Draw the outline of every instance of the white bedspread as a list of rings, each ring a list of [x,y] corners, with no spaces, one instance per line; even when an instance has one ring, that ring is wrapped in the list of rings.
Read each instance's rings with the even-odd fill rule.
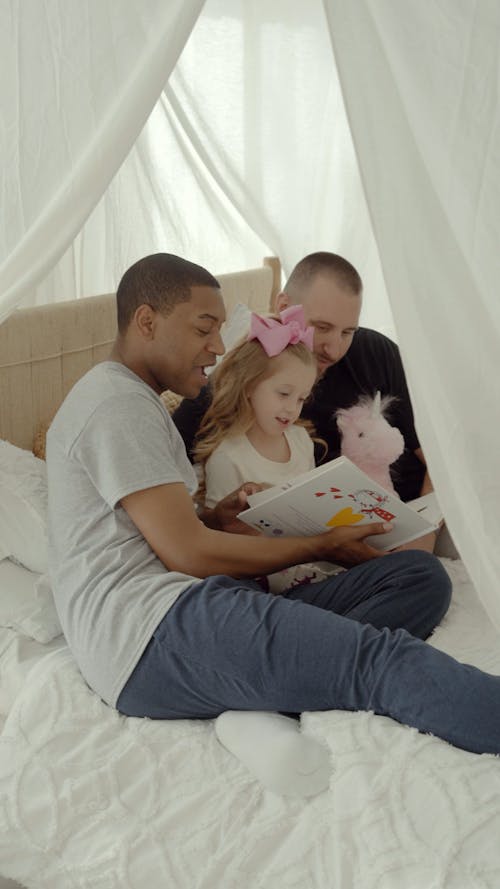
[[[261,789],[240,764],[216,742],[212,721],[157,722],[120,717],[89,691],[65,649],[48,654],[32,673],[10,712],[0,742],[0,872],[38,889],[246,889],[498,889],[500,885],[500,758],[470,754],[383,718],[365,713],[332,712],[304,714],[303,729],[327,741],[332,751],[331,789],[310,800],[283,799]],[[460,562],[446,563],[454,582],[454,599],[449,614],[433,638],[433,644],[492,672],[500,673],[500,639],[476,599]]]

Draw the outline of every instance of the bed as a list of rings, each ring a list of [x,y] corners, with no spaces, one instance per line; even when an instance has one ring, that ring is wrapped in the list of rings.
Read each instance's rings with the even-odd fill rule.
[[[0,873],[34,889],[141,889],[145,886],[179,889],[454,889],[498,889],[500,879],[500,762],[497,757],[473,755],[371,713],[303,713],[303,730],[329,745],[333,769],[329,790],[308,800],[281,797],[263,789],[217,741],[211,720],[160,722],[123,717],[103,704],[82,679],[62,636],[44,570],[44,465],[30,450],[71,385],[91,366],[106,355],[114,335],[113,295],[17,311],[0,328],[0,506],[13,498],[0,526],[0,787]],[[461,559],[442,558],[455,587],[451,608],[430,642],[465,661],[500,675],[500,638],[478,600]],[[279,263],[219,277],[230,311],[239,302],[265,312],[279,283]]]

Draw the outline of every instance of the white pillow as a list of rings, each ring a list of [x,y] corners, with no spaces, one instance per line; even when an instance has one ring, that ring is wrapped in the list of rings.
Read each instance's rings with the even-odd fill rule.
[[[7,559],[0,563],[0,626],[16,630],[22,634],[42,643],[48,643],[62,632],[48,579],[45,575],[35,574]]]
[[[64,637],[60,635],[49,643],[41,643],[14,630],[0,627],[0,719],[8,715],[30,672],[39,663],[42,656],[65,645]],[[0,877],[0,887],[4,886]]]
[[[0,559],[11,557],[32,571],[42,573],[47,572],[47,476],[45,463],[30,452],[17,447],[6,441],[0,439]]]

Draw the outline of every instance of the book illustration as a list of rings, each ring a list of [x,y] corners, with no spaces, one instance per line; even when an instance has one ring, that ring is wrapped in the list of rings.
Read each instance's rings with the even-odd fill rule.
[[[350,498],[355,502],[357,511],[350,505],[338,509],[323,521],[325,529],[329,528],[356,524],[368,518],[372,521],[381,520],[389,523],[395,518],[395,514],[383,508],[383,504],[390,498],[375,491],[364,489],[351,493],[342,494],[337,487],[335,491],[340,492],[334,496],[339,499]],[[273,526],[272,522],[262,517],[258,522],[259,529],[266,533],[271,533],[276,536],[285,534],[284,528],[277,526]],[[325,496],[328,492],[324,491],[314,492],[315,497]]]
[[[347,496],[355,501],[361,512],[369,516],[370,520],[374,521],[378,518],[387,522],[391,522],[396,516],[396,514],[383,507],[390,499],[388,495],[383,495],[378,492],[370,490],[363,489]]]
[[[386,522],[390,522],[395,518],[395,514],[383,506],[391,499],[388,494],[383,494],[378,491],[363,489],[351,493],[349,492],[343,493],[339,487],[330,487],[329,491],[314,491],[315,498],[326,496],[329,492],[333,494],[334,499],[343,499],[348,498],[353,500],[358,511],[356,513],[351,505],[336,511],[325,523],[325,527],[332,527],[356,524],[366,516],[372,521],[379,519]]]
[[[375,482],[343,456],[301,475],[294,481],[268,489],[248,497],[249,507],[238,515],[240,519],[267,536],[305,536],[321,533],[335,527],[361,524],[376,521],[390,522],[394,528],[382,537],[374,536],[367,538],[367,542],[382,550],[388,550],[425,534],[437,526],[433,516],[430,521]]]
[[[354,512],[352,507],[349,506],[340,510],[331,517],[325,524],[326,527],[333,527],[350,525],[358,523],[364,519],[364,514],[356,513]]]
[[[264,519],[257,519],[255,526],[257,530],[261,530],[264,534],[268,535],[279,536],[284,534],[284,530],[278,526],[273,526],[271,522],[267,521]]]

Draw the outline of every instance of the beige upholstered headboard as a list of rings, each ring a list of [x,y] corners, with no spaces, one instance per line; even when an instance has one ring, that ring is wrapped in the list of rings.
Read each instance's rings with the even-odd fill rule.
[[[27,449],[31,449],[35,435],[39,428],[50,421],[68,391],[81,376],[96,363],[107,357],[116,332],[114,293],[15,311],[0,327],[0,438]],[[221,286],[228,315],[237,303],[244,303],[255,311],[266,312],[272,308],[273,299],[280,288],[280,264],[278,258],[265,259],[262,267],[218,276]]]

